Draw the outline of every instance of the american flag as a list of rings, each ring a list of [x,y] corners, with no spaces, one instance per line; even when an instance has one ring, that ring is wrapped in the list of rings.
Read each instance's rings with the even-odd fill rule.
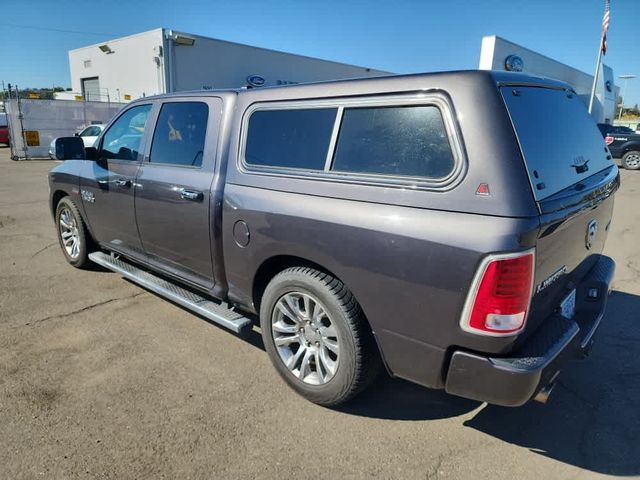
[[[610,0],[605,0],[605,10],[602,22],[602,35],[601,46],[602,54],[606,56],[607,48],[607,32],[609,28],[610,20]]]

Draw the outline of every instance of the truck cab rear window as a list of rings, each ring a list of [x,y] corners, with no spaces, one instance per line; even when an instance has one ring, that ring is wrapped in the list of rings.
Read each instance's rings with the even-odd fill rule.
[[[337,108],[315,108],[313,109],[262,110],[254,111],[249,120],[245,157],[246,163],[250,165],[311,170],[323,170],[325,165],[332,132],[337,112]]]
[[[332,171],[395,176],[403,176],[427,178],[442,178],[450,174],[454,167],[454,158],[440,110],[434,106],[403,106],[399,107],[346,108],[344,112],[332,166]]]

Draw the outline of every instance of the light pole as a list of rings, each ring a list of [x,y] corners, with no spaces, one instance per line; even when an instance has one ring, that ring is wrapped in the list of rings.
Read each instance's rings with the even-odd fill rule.
[[[622,101],[620,107],[619,117],[618,120],[621,120],[622,115],[624,106],[624,103],[626,91],[627,81],[631,79],[636,78],[636,75],[620,75],[618,78],[624,82],[622,90],[622,96],[621,94]]]

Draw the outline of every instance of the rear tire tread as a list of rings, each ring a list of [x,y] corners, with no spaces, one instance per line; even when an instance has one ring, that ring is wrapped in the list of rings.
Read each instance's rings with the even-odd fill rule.
[[[273,277],[272,281],[288,277],[302,275],[326,287],[344,312],[355,346],[354,370],[353,381],[345,382],[344,386],[330,397],[326,397],[321,400],[312,399],[316,403],[326,406],[335,406],[346,402],[354,397],[372,383],[380,371],[381,361],[377,346],[371,330],[360,306],[350,290],[338,279],[326,273],[310,267],[297,266],[285,269]]]

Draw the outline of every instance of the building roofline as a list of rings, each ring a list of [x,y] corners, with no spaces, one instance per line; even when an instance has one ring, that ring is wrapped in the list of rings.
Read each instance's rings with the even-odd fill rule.
[[[159,27],[153,29],[124,36],[113,38],[108,39],[100,42],[69,50],[69,53],[86,49],[91,48],[96,48],[107,43],[112,42],[123,40],[145,35],[154,32],[158,31],[164,32],[164,28]]]
[[[579,73],[593,77],[593,75],[587,72],[581,70],[551,57],[514,42],[498,35],[486,35],[482,38],[490,38],[499,39],[504,42],[508,43],[526,51],[536,56],[545,58],[545,59],[555,63],[559,63],[572,70]],[[610,68],[610,67],[603,62],[603,65]]]
[[[379,72],[383,74],[395,74],[392,72],[386,71],[375,68],[368,67],[330,60],[322,58],[273,49],[226,40],[182,31],[167,29],[168,32],[178,33],[197,38],[201,38],[209,40],[213,40],[222,43],[245,47],[251,48],[259,50],[288,55],[311,60],[319,60],[337,65],[359,68],[365,70]]]
[[[106,43],[118,41],[144,35],[161,30],[163,37],[175,33],[182,34],[191,37],[204,39],[235,46],[245,47],[263,51],[287,55],[312,60],[319,60],[330,64],[356,68],[382,74],[393,74],[393,72],[357,65],[332,60],[273,49],[237,42],[222,39],[173,29],[159,27],[153,29],[125,36],[108,39],[104,41],[69,50],[69,52],[73,52],[90,48],[96,48]]]

